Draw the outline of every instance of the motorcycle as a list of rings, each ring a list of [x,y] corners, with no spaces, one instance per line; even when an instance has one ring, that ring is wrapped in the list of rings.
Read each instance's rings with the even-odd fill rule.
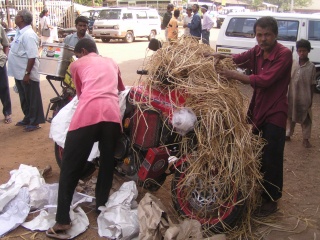
[[[213,186],[211,191],[203,190],[203,182],[199,181],[196,186],[187,189],[186,184],[181,184],[186,182],[186,171],[188,167],[188,156],[183,155],[180,151],[181,135],[175,131],[172,123],[173,113],[172,101],[179,107],[183,107],[185,102],[185,97],[183,93],[173,91],[169,93],[162,89],[161,91],[148,86],[137,86],[131,88],[126,97],[125,103],[126,107],[122,121],[123,127],[123,132],[117,144],[115,155],[115,171],[134,180],[146,189],[150,191],[156,191],[162,186],[169,175],[173,175],[171,186],[173,205],[177,212],[182,216],[187,218],[196,219],[202,224],[205,229],[209,229],[214,232],[224,232],[234,227],[245,209],[245,203],[238,203],[242,193],[238,191],[233,191],[233,197],[226,202],[222,203],[216,203],[215,198],[216,190]],[[59,97],[52,99],[50,109],[53,110],[53,117],[69,99],[69,94],[59,96]],[[187,144],[190,154],[197,148],[197,140],[193,131],[187,132],[188,140]],[[55,144],[55,154],[58,165],[61,166],[63,153],[63,148]],[[148,71],[136,71],[141,75],[146,75]]]

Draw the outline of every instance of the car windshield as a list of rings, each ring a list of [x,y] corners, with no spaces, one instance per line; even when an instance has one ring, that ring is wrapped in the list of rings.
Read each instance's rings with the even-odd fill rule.
[[[106,19],[111,20],[120,19],[121,15],[121,9],[106,9],[108,10],[103,10],[100,12],[99,19]]]

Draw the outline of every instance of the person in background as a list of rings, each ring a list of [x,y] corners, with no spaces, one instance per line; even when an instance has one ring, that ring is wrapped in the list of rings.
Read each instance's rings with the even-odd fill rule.
[[[199,12],[199,5],[197,4],[195,4],[192,6],[193,14],[194,12],[191,23],[189,23],[185,26],[188,27],[190,30],[190,34],[200,40],[201,38],[201,28],[202,30],[201,22],[201,18],[198,12]]]
[[[252,71],[252,75],[247,75],[231,70],[225,70],[220,73],[228,79],[234,79],[246,84],[250,84],[253,89],[253,95],[250,103],[247,118],[252,125],[254,134],[261,134],[262,138],[267,142],[262,151],[261,168],[260,170],[263,175],[262,205],[253,213],[258,217],[265,217],[277,211],[277,201],[282,197],[283,179],[283,163],[288,106],[287,95],[288,88],[291,76],[292,58],[292,53],[288,48],[277,42],[278,30],[277,21],[272,17],[267,16],[259,18],[254,25],[253,30],[258,44],[254,47],[245,52],[231,56],[220,54],[212,54],[218,58],[231,57],[237,65]]]
[[[50,30],[50,32],[53,28],[54,27],[50,25],[49,12],[47,9],[45,9],[40,13],[39,18],[40,16],[40,34],[42,33],[42,29],[45,28],[49,28]],[[50,35],[49,37],[41,35],[41,41],[40,45],[42,46],[43,43],[53,43],[53,40]]]
[[[3,110],[2,112],[4,115],[4,123],[8,124],[12,122],[11,113],[12,115],[11,102],[9,88],[8,78],[7,71],[6,63],[7,61],[7,57],[9,53],[9,46],[10,44],[5,31],[3,27],[1,25],[0,27],[0,79],[0,96],[1,102],[3,106]]]
[[[25,9],[18,12],[15,18],[15,23],[18,28],[10,49],[8,59],[8,75],[13,76],[18,90],[21,106],[24,116],[23,120],[16,123],[16,126],[23,126],[26,132],[28,132],[36,130],[40,128],[39,124],[45,123],[44,113],[43,108],[40,89],[40,76],[38,71],[39,65],[38,52],[39,42],[39,38],[32,28],[31,25],[33,19],[32,14],[29,10]]]
[[[185,36],[189,36],[191,35],[190,33],[190,29],[187,27],[190,22],[191,24],[192,18],[192,9],[191,7],[187,7],[186,11],[187,15],[185,16],[183,20],[184,34]]]
[[[305,148],[309,148],[313,146],[308,142],[311,136],[312,118],[312,108],[313,93],[316,83],[316,69],[314,64],[309,61],[308,55],[311,49],[311,45],[309,41],[304,39],[302,39],[296,42],[296,49],[299,57],[299,61],[294,61],[292,69],[291,79],[289,87],[288,96],[289,109],[288,110],[288,119],[287,123],[286,140],[289,141],[294,132],[295,124],[300,122],[302,129],[303,141],[302,143]]]
[[[75,22],[76,32],[65,37],[64,42],[67,46],[68,45],[72,47],[75,47],[79,40],[83,38],[87,38],[92,40],[93,41],[94,41],[93,37],[87,33],[89,21],[87,17],[83,16],[80,16],[76,18]]]
[[[208,11],[208,6],[206,5],[202,5],[201,7],[201,11],[203,14],[202,31],[202,42],[205,44],[210,45],[209,41],[210,35],[210,31],[212,28],[214,24],[214,23],[211,18],[207,11]]]
[[[174,10],[174,15],[169,22],[167,27],[168,31],[168,39],[170,42],[175,41],[178,39],[178,32],[179,34],[178,27],[178,19],[180,15],[180,10]]]
[[[164,14],[163,19],[161,26],[161,29],[164,30],[165,30],[165,37],[168,42],[168,30],[167,28],[168,24],[172,17],[172,12],[174,9],[174,5],[171,3],[169,3],[167,7],[167,12]]]
[[[102,57],[97,54],[96,43],[89,39],[83,38],[77,44],[74,50],[75,54],[79,59],[71,64],[70,68],[73,78],[79,100],[77,107],[70,124],[66,139],[61,170],[59,183],[58,198],[58,204],[55,225],[46,232],[47,237],[61,238],[61,234],[66,237],[65,231],[71,228],[71,221],[69,213],[73,195],[76,187],[91,151],[94,142],[99,141],[100,159],[100,166],[95,190],[96,202],[96,211],[99,212],[98,208],[106,204],[112,184],[114,167],[114,153],[118,137],[120,136],[121,130],[121,124],[120,109],[118,101],[118,92],[125,89],[121,78],[119,66],[112,59]]]

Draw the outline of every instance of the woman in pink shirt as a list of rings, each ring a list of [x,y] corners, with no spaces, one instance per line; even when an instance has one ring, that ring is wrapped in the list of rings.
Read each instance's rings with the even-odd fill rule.
[[[118,92],[124,90],[124,86],[120,74],[119,66],[112,59],[102,57],[97,54],[97,48],[95,43],[90,39],[83,38],[79,41],[75,47],[74,52],[79,59],[71,64],[70,69],[79,100],[75,113],[72,119],[66,139],[59,182],[58,205],[56,217],[56,224],[47,231],[47,236],[55,238],[64,238],[69,236],[63,232],[71,228],[71,220],[69,215],[70,207],[74,191],[80,178],[94,143],[99,140],[100,160],[100,166],[95,190],[96,200],[96,211],[99,212],[98,208],[107,202],[113,179],[114,161],[114,152],[117,140],[121,131],[120,109],[118,101]]]

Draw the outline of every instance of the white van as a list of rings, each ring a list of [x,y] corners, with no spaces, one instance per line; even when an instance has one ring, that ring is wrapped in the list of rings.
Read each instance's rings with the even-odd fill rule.
[[[278,21],[278,42],[289,48],[292,51],[294,59],[298,59],[298,56],[296,52],[296,41],[302,39],[306,39],[310,41],[312,49],[309,55],[309,59],[315,64],[317,72],[318,90],[320,92],[320,16],[318,15],[284,13],[264,12],[236,13],[229,13],[220,29],[216,45],[216,51],[221,53],[234,54],[243,52],[253,47],[257,44],[253,30],[253,27],[257,19],[263,16],[272,16]]]
[[[222,7],[218,10],[217,23],[217,27],[220,29],[223,23],[223,22],[228,14],[231,13],[245,12],[246,11],[245,7],[239,6],[230,6],[226,7]]]
[[[157,10],[149,8],[130,8],[116,7],[114,8],[103,9],[100,13],[98,19],[94,21],[92,36],[96,38],[101,38],[103,42],[108,42],[112,39],[122,39],[126,42],[133,42],[135,39],[135,37],[145,37],[151,39],[161,32],[161,20]]]

